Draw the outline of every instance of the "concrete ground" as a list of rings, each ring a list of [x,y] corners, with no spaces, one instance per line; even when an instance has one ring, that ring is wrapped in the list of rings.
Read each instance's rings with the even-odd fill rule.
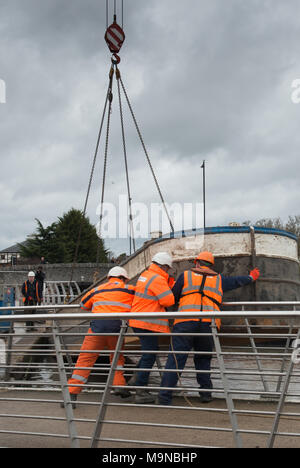
[[[99,441],[98,448],[124,448],[149,447],[153,448],[164,447],[163,443],[170,443],[172,448],[179,444],[185,444],[189,447],[221,447],[230,448],[235,446],[230,423],[225,400],[217,399],[208,404],[202,404],[195,398],[190,399],[191,404],[181,397],[174,397],[173,405],[182,405],[185,409],[177,409],[170,407],[156,407],[134,406],[131,401],[125,406],[108,406],[105,419],[111,423],[105,422],[101,435],[101,439],[121,439],[125,442],[117,442],[105,440]],[[17,448],[69,448],[70,444],[64,409],[60,407],[61,396],[60,392],[23,390],[0,390],[0,447]],[[236,400],[234,409],[242,412],[237,414],[239,429],[246,432],[240,433],[244,448],[266,447],[268,438],[273,423],[274,415],[270,414],[276,410],[277,403],[269,401],[250,401]],[[83,393],[79,396],[77,407],[74,411],[75,422],[81,448],[89,447],[99,409],[98,394]],[[278,431],[289,435],[277,435],[274,447],[300,448],[300,437],[294,434],[300,433],[300,406],[296,403],[287,403],[284,407],[284,413],[281,417]],[[192,428],[185,428],[150,426],[137,426],[136,422],[159,424],[192,426]],[[127,401],[111,395],[109,403],[123,403]],[[250,414],[249,411],[264,412],[264,414]],[[142,445],[137,441],[146,441]],[[155,441],[157,445],[150,444]]]

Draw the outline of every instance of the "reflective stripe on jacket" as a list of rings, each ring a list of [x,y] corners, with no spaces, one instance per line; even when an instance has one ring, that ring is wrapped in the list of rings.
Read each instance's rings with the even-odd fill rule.
[[[179,312],[210,312],[219,311],[223,295],[222,284],[222,280],[219,274],[212,276],[199,274],[189,270],[184,272],[184,282],[179,303]],[[180,319],[175,320],[174,324],[186,321],[197,321],[198,319],[194,318]],[[199,292],[202,282],[205,277],[205,281],[203,287],[203,295]],[[211,322],[211,318],[203,318],[202,322]],[[216,323],[219,328],[220,325],[220,319],[216,319]]]
[[[175,302],[173,294],[168,284],[169,275],[157,265],[152,263],[148,269],[140,275],[135,288],[135,296],[132,305],[131,312],[165,312],[166,308],[172,306]],[[159,319],[130,319],[129,324],[131,327],[144,329],[156,332],[166,333],[170,332],[169,324],[167,319]]]
[[[101,285],[88,292],[83,298],[80,305],[82,309],[96,313],[123,313],[130,311],[132,302],[134,297],[134,286],[126,286],[124,282],[117,278],[111,278],[108,282]]]

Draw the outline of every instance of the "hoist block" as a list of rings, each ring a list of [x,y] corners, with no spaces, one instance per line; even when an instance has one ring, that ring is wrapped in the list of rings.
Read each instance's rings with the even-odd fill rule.
[[[107,29],[104,37],[109,49],[112,53],[118,53],[122,46],[125,39],[125,34],[122,28],[115,22],[114,21]]]

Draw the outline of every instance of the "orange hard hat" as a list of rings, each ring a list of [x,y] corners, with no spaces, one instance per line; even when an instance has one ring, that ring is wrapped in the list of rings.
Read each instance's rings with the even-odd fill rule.
[[[198,256],[195,259],[195,264],[197,260],[198,261],[202,261],[201,260],[209,263],[213,265],[214,263],[214,257],[212,253],[208,251],[202,251],[204,252],[200,252]]]

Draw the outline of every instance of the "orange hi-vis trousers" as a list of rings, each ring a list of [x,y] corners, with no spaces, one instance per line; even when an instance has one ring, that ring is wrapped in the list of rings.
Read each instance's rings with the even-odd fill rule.
[[[87,367],[92,368],[101,352],[103,350],[107,348],[114,351],[116,347],[118,336],[105,336],[93,335],[92,329],[88,329],[88,334],[85,338],[81,347],[81,351],[91,351],[90,353],[86,352],[80,354],[77,360],[76,365],[71,378],[68,380],[69,390],[70,394],[79,394],[82,390],[84,385],[87,381],[91,371],[91,369],[80,369]],[[127,384],[122,370],[116,370],[114,375],[113,384],[115,386],[123,386]],[[124,355],[119,354],[117,365],[123,367],[125,362]],[[114,352],[110,354],[110,364],[114,356]]]

